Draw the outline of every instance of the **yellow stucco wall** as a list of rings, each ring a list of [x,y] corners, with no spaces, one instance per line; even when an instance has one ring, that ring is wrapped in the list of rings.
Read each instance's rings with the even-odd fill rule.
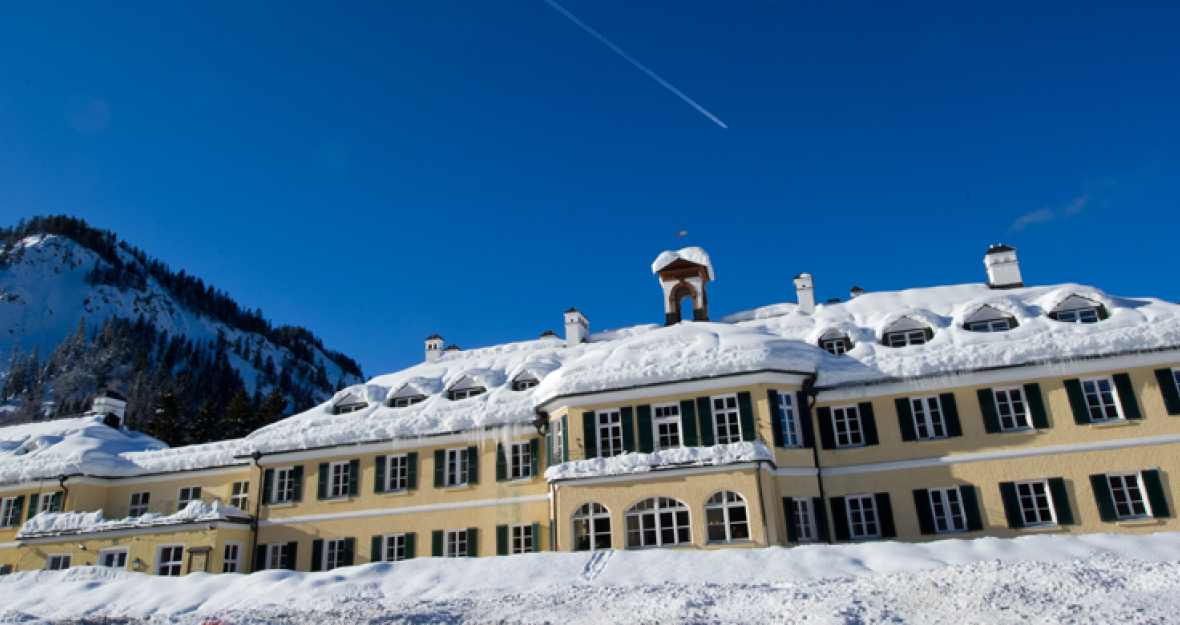
[[[168,545],[183,545],[186,550],[182,570],[184,574],[201,571],[220,573],[222,569],[225,542],[233,540],[242,544],[242,565],[249,571],[248,559],[252,533],[248,525],[227,524],[211,529],[199,524],[179,531],[161,527],[162,531],[121,535],[114,533],[109,537],[95,535],[64,537],[60,540],[31,542],[20,546],[17,570],[39,570],[45,568],[48,556],[58,554],[71,554],[71,568],[97,564],[100,550],[128,548],[127,570],[154,574],[159,546]],[[207,555],[189,554],[187,549],[205,546],[213,548]],[[132,564],[137,557],[142,565],[136,570]]]

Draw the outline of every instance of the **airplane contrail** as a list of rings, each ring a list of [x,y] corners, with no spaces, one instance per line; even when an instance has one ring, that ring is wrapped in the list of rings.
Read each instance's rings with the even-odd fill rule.
[[[660,84],[679,97],[721,127],[728,129],[727,125],[703,107],[624,51],[564,8],[559,5],[553,0],[545,0],[548,4],[630,62]]]

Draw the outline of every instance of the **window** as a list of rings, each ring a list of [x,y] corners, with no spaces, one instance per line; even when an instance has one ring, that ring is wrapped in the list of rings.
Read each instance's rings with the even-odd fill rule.
[[[451,558],[460,558],[467,557],[467,548],[468,542],[466,529],[450,530],[446,531],[445,540],[445,548],[444,557]]]
[[[597,422],[597,447],[599,457],[607,458],[624,453],[622,433],[622,426],[620,410],[615,409],[597,411],[594,418]]]
[[[802,445],[802,441],[799,429],[799,424],[793,404],[794,398],[793,393],[781,391],[777,393],[779,411],[781,416],[783,431],[783,443],[785,447],[798,447]]]
[[[126,568],[128,552],[127,547],[118,549],[100,550],[98,556],[97,561],[99,566],[122,569]]]
[[[681,434],[681,419],[679,403],[653,407],[654,415],[653,425],[656,437],[656,451],[677,448],[682,447]]]
[[[539,383],[538,379],[531,377],[522,377],[513,381],[512,386],[512,390],[517,391],[524,391],[536,387]]]
[[[1144,496],[1139,473],[1107,474],[1107,476],[1119,521],[1153,517],[1149,504]]]
[[[191,501],[198,501],[201,499],[202,487],[196,486],[192,487],[183,487],[179,489],[177,499],[177,510],[183,510]]]
[[[712,397],[713,414],[716,431],[716,445],[738,443],[742,441],[739,410],[736,395]]]
[[[899,332],[886,333],[885,338],[885,344],[890,347],[894,348],[915,345],[924,345],[927,341],[926,330],[917,329]]]
[[[368,403],[353,403],[355,404],[336,405],[335,414],[340,415],[358,411],[367,407]]]
[[[329,539],[324,541],[323,564],[323,571],[329,571],[344,566],[346,546],[345,539]]]
[[[837,447],[844,447],[861,446],[865,443],[857,405],[837,407],[832,408],[832,415]]]
[[[508,472],[508,479],[512,480],[519,479],[526,479],[532,477],[531,472],[531,447],[530,442],[526,441],[521,443],[515,443],[510,446],[511,453],[510,454]]]
[[[534,543],[533,528],[532,524],[519,524],[510,527],[510,554],[521,554],[534,552]]]
[[[294,500],[295,486],[295,471],[294,467],[288,467],[286,468],[276,469],[274,473],[272,489],[272,503],[286,503]]]
[[[820,341],[822,349],[823,349],[831,354],[838,356],[846,353],[850,349],[848,339],[843,338]]]
[[[741,495],[731,491],[722,491],[715,494],[706,501],[705,507],[708,542],[727,542],[743,540],[748,540],[750,536],[746,504]]]
[[[910,401],[916,428],[916,435],[918,440],[929,440],[947,437],[947,432],[938,395],[919,398],[912,398]]]
[[[1112,379],[1108,377],[1088,380],[1082,380],[1081,383],[1091,421],[1096,422],[1115,420],[1123,418],[1117,399],[1117,395]]]
[[[144,492],[131,493],[127,516],[132,517],[136,517],[141,516],[147,513],[150,499],[150,492],[144,491]]]
[[[157,557],[156,575],[163,576],[180,576],[182,572],[184,545],[166,545],[158,548]]]
[[[71,554],[55,554],[47,556],[46,570],[56,571],[59,570],[65,570],[70,567],[71,559]]]
[[[627,548],[657,547],[691,543],[691,534],[688,508],[681,502],[672,498],[656,497],[637,502],[626,514]]]
[[[273,544],[265,545],[266,550],[265,569],[269,570],[288,569],[293,568],[289,562],[290,550],[287,543]]]
[[[935,532],[940,533],[952,533],[966,531],[966,521],[962,505],[959,488],[955,487],[928,489],[929,497],[935,525]]]
[[[881,533],[874,495],[860,495],[858,496],[850,496],[845,498],[850,535],[855,539],[881,538]]]
[[[562,463],[565,456],[565,431],[563,425],[563,420],[559,419],[550,421],[550,426],[552,429],[552,435],[553,447],[551,451],[551,460],[550,464],[554,465]]]
[[[248,510],[249,481],[238,481],[231,484],[231,492],[229,500],[229,505],[244,511]]]
[[[387,456],[386,483],[384,487],[384,492],[391,492],[404,491],[408,489],[409,458],[406,454]]]
[[[61,511],[61,506],[62,492],[49,493],[42,494],[38,506],[38,514],[45,513],[56,513]]]
[[[1020,386],[1003,389],[995,389],[994,394],[1002,431],[1016,431],[1032,429],[1023,390]]]
[[[1099,315],[1097,310],[1093,308],[1085,308],[1081,309],[1059,312],[1057,314],[1057,322],[1091,324],[1096,323],[1100,320]]]
[[[967,329],[974,332],[1005,332],[1011,329],[1011,325],[1007,319],[994,320],[969,323]]]
[[[4,498],[0,507],[0,527],[13,527],[20,524],[24,497],[10,497]]]
[[[383,561],[390,562],[395,562],[402,561],[407,559],[407,538],[406,534],[392,534],[384,537],[384,556]]]
[[[329,480],[327,494],[327,498],[339,498],[348,497],[350,493],[350,461],[333,462],[329,466]]]
[[[468,480],[468,467],[467,448],[446,450],[446,463],[445,486],[459,486],[466,485]]]
[[[586,503],[576,509],[572,518],[573,522],[574,551],[589,551],[611,549],[611,523],[609,510],[600,504],[596,503]]]
[[[1057,525],[1057,522],[1047,481],[1043,480],[1015,482],[1016,491],[1021,510],[1022,519],[1025,527],[1045,526]]]
[[[241,572],[240,561],[241,563],[242,543],[238,542],[226,542],[224,546],[222,573],[237,573]]]
[[[390,401],[390,406],[394,408],[404,408],[421,402],[426,399],[426,395],[414,395],[412,396],[395,397]]]
[[[458,389],[450,391],[450,400],[460,400],[477,396],[484,393],[487,390],[483,387],[470,387],[468,388]]]
[[[818,538],[817,531],[814,522],[814,515],[812,509],[812,500],[805,498],[793,498],[792,503],[794,519],[798,542],[815,542]]]

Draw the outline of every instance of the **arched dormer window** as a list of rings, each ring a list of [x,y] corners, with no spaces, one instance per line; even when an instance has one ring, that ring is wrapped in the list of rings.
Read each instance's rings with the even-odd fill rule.
[[[1048,313],[1048,317],[1061,322],[1091,324],[1108,318],[1105,307],[1100,303],[1074,295],[1071,295]]]
[[[426,399],[426,395],[412,385],[406,384],[399,391],[389,398],[389,406],[395,408],[401,408],[410,406],[414,404],[420,403]]]
[[[524,391],[536,387],[539,383],[539,379],[532,374],[525,371],[512,381],[512,391]]]
[[[480,395],[486,392],[486,388],[468,377],[464,377],[457,383],[448,390],[448,399],[453,400],[461,400]]]
[[[361,397],[355,394],[350,392],[334,404],[332,412],[337,415],[345,414],[361,410],[368,407],[368,402]]]
[[[882,334],[882,345],[895,348],[916,345],[923,345],[933,338],[933,331],[928,325],[908,317],[903,317],[894,323]]]
[[[821,336],[818,342],[820,347],[829,353],[839,356],[851,350],[853,345],[847,334],[839,330],[832,329],[826,332]]]
[[[983,306],[964,321],[964,329],[975,332],[1005,332],[1018,326],[1014,317],[989,306]]]

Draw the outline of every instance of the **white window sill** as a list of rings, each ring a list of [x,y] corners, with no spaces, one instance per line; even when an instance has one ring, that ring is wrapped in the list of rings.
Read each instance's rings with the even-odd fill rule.
[[[1000,434],[1003,436],[1015,436],[1035,434],[1038,431],[1034,428],[1023,428],[1019,429],[1001,430]]]
[[[1058,524],[1043,524],[1041,525],[1026,526],[1020,529],[1025,532],[1042,533],[1063,532],[1067,531],[1066,527]]]
[[[920,443],[931,443],[944,442],[949,440],[951,438],[948,436],[946,437],[918,438],[917,438],[915,442]]]
[[[708,546],[727,546],[748,544],[752,544],[755,542],[751,539],[735,539],[737,540],[721,541],[709,541],[705,544]]]
[[[408,489],[399,489],[397,490],[389,490],[383,491],[378,495],[399,496],[404,496],[410,494],[411,491]]]
[[[1124,419],[1116,419],[1100,422],[1092,422],[1089,426],[1090,428],[1099,429],[1130,425],[1131,421]]]
[[[339,496],[337,497],[329,497],[321,500],[327,503],[343,503],[350,502],[356,499],[355,497],[345,496]]]
[[[846,445],[842,446],[838,444],[837,445],[834,450],[845,450],[864,449],[869,446],[866,444]]]
[[[450,491],[458,491],[471,489],[473,485],[467,484],[458,484],[454,485],[444,485],[441,490]]]
[[[1125,519],[1117,521],[1117,525],[1121,527],[1133,527],[1157,525],[1162,524],[1161,520],[1154,518],[1135,518],[1131,519]]]
[[[295,506],[296,502],[292,501],[285,501],[283,502],[278,502],[270,504],[265,504],[270,508],[287,508]]]
[[[510,478],[506,480],[506,484],[516,485],[525,484],[533,482],[536,480],[536,476],[530,476],[528,477]]]

